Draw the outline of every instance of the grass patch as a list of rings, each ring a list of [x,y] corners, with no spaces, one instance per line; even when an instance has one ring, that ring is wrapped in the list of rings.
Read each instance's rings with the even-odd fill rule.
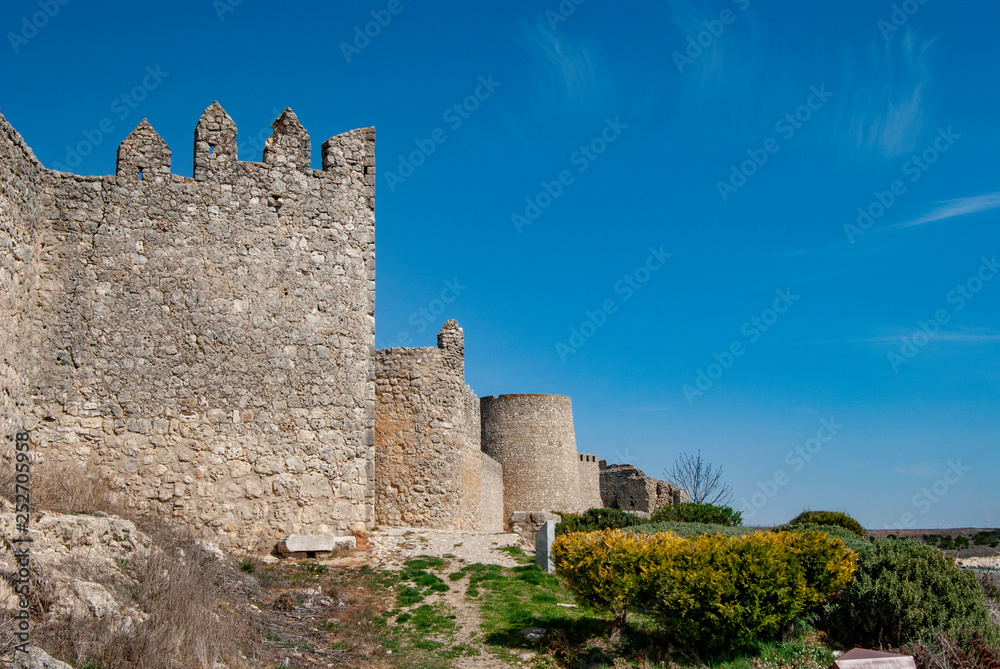
[[[510,545],[508,546],[498,547],[493,549],[508,555],[520,564],[530,564],[534,561],[532,557],[528,556],[520,546],[514,545]]]

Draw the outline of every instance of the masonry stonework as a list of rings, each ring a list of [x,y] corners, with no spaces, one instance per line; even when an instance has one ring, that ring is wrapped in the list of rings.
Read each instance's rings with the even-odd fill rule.
[[[502,520],[488,502],[483,512],[484,476],[487,494],[495,485],[497,463],[489,461],[480,450],[478,397],[464,383],[464,335],[455,320],[445,323],[438,336],[438,347],[385,349],[376,351],[376,519],[380,524],[428,527],[443,529],[479,529],[496,527]]]
[[[249,548],[290,533],[331,532],[374,521],[374,129],[355,130],[323,143],[323,170],[309,167],[310,138],[289,109],[278,118],[261,163],[238,161],[235,124],[216,103],[205,112],[195,131],[195,178],[171,175],[171,150],[145,119],[119,147],[116,177],[83,177],[43,169],[15,131],[0,116],[0,240],[6,251],[1,274],[4,430],[28,429],[41,460],[79,462],[109,478],[135,510],[179,519],[228,549]]]
[[[481,398],[482,434],[483,449],[504,467],[504,517],[508,520],[513,512],[581,511],[580,475],[573,423],[571,398],[565,396],[536,394],[517,394]]]
[[[604,507],[637,512],[652,515],[659,507],[691,501],[688,492],[668,482],[655,479],[646,475],[642,470],[627,464],[616,464],[608,465],[606,461],[600,460],[599,465],[600,494]]]

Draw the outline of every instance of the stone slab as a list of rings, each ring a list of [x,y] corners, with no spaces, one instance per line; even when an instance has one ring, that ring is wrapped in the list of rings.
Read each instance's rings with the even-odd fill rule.
[[[278,552],[285,554],[328,552],[340,549],[348,549],[352,550],[356,548],[356,540],[354,536],[316,535],[290,535],[278,541]]]

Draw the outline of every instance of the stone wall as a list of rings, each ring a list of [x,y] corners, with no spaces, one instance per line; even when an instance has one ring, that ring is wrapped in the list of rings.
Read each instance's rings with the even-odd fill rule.
[[[599,462],[600,494],[604,507],[649,514],[653,514],[661,506],[688,502],[690,498],[687,492],[670,483],[652,478],[634,466],[617,464],[609,465],[603,460]]]
[[[578,506],[582,510],[605,507],[600,493],[600,477],[598,456],[593,454],[581,454],[578,457],[580,488],[580,497]]]
[[[479,446],[479,422],[478,397],[464,384],[464,336],[456,321],[450,320],[439,331],[437,348],[391,348],[376,351],[376,518],[380,524],[455,529],[476,529],[497,524],[491,511],[484,515],[481,511],[485,460]],[[487,476],[495,476],[495,467],[486,461]],[[495,484],[487,479],[487,490]]]
[[[504,532],[503,499],[503,470],[502,465],[480,450],[481,469],[480,522],[477,529],[490,532]]]
[[[552,512],[581,510],[580,475],[573,424],[571,399],[565,395],[519,394],[480,398],[483,451],[503,465],[504,485],[504,518],[509,519],[514,512]]]
[[[3,434],[9,436],[26,427],[34,428],[34,417],[31,412],[31,368],[36,364],[34,358],[38,351],[44,320],[39,308],[44,295],[41,283],[39,258],[43,237],[39,229],[40,204],[39,200],[41,167],[34,155],[10,125],[0,115],[0,362],[0,406]]]
[[[3,184],[4,244],[30,228],[32,238],[16,243],[46,248],[36,275],[23,254],[4,261],[3,282],[35,286],[42,309],[16,305],[25,296],[16,289],[0,308],[6,324],[14,313],[33,313],[45,330],[32,351],[4,336],[4,380],[16,379],[27,363],[34,395],[30,416],[21,417],[5,395],[4,425],[23,420],[42,459],[76,461],[109,478],[136,510],[180,519],[227,549],[271,544],[283,534],[324,533],[374,521],[374,129],[357,130],[329,139],[322,147],[323,171],[309,168],[310,138],[290,109],[279,116],[260,163],[238,162],[235,124],[216,103],[204,113],[195,133],[195,179],[171,175],[170,150],[146,120],[120,145],[116,177],[82,177],[40,169],[36,178],[17,135],[0,132]]]

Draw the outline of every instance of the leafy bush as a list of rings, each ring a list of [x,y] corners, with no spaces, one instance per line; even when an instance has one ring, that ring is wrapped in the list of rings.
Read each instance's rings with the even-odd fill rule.
[[[795,525],[789,524],[775,527],[771,531],[780,532],[822,532],[832,537],[840,539],[851,549],[856,551],[870,544],[867,540],[860,538],[853,532],[837,525],[822,525],[814,523],[800,523]]]
[[[623,630],[628,609],[646,595],[649,587],[648,572],[652,565],[650,549],[654,543],[674,543],[679,545],[686,540],[667,534],[645,536],[624,532],[618,528],[587,533],[571,533],[558,537],[552,547],[553,561],[557,571],[566,580],[566,584],[582,602],[598,610],[610,613],[614,617],[611,633],[611,643],[617,642]]]
[[[556,526],[556,536],[572,532],[588,532],[607,529],[624,528],[649,522],[640,516],[617,509],[607,508],[592,508],[581,514],[571,513],[559,513],[561,520]]]
[[[667,532],[673,532],[679,536],[687,538],[709,534],[716,534],[724,536],[741,536],[758,533],[760,531],[754,528],[734,527],[725,525],[679,522],[669,522],[647,523],[627,528],[626,531],[647,534]]]
[[[671,533],[644,534],[614,529],[597,532],[568,534],[558,538],[553,546],[553,559],[558,572],[581,602],[613,616],[612,641],[616,642],[624,628],[628,608],[640,606],[657,616],[662,634],[673,644],[712,650],[776,637],[805,611],[824,600],[852,579],[854,554],[840,541],[822,533],[750,533],[739,538],[711,534],[686,539]]]
[[[704,503],[687,502],[673,505],[669,505],[661,507],[655,511],[651,518],[651,522],[687,522],[733,526],[742,526],[742,516],[740,512],[736,512],[730,507]]]
[[[788,523],[788,525],[794,525],[806,523],[811,523],[821,525],[829,525],[842,527],[849,530],[859,537],[865,538],[865,530],[857,521],[844,512],[812,511],[807,511],[802,512],[795,518]]]
[[[868,646],[889,645],[895,646],[935,637],[940,633],[953,636],[966,631],[979,631],[989,638],[995,638],[996,630],[989,619],[983,594],[974,574],[960,570],[951,558],[933,547],[908,540],[881,539],[863,548],[859,553],[859,565],[852,581],[837,600],[827,605],[822,625],[833,639],[843,644]]]
[[[822,533],[758,533],[732,538],[710,535],[689,539],[687,549],[657,556],[652,578],[655,590],[654,609],[667,640],[678,645],[715,650],[744,647],[758,641],[777,638],[806,611],[827,598],[850,582],[854,568],[854,554],[839,540]]]

